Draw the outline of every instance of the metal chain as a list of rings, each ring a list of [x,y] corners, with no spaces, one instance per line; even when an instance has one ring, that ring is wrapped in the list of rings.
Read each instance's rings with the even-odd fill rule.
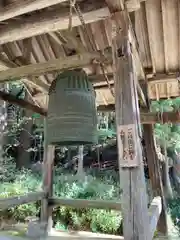
[[[75,1],[76,0],[74,0],[74,4],[72,5],[77,15],[78,16],[84,30],[84,31],[88,38],[90,44],[93,51],[97,51],[97,48],[96,47],[92,41],[92,40],[87,29],[85,21],[79,6]],[[102,62],[100,60],[99,63],[101,69],[106,82],[107,82],[108,86],[109,89],[113,97],[115,97],[114,92],[110,84],[108,77],[106,73]],[[103,57],[103,54],[101,50],[101,54]]]

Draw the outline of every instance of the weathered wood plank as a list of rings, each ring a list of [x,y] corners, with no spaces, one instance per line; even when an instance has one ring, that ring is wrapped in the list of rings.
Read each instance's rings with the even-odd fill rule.
[[[105,209],[111,209],[120,211],[121,209],[121,203],[116,201],[97,200],[95,200],[79,199],[75,199],[57,198],[50,198],[49,201],[49,205],[54,207],[57,206],[64,206],[76,208],[88,208]]]
[[[34,193],[29,193],[26,195],[13,197],[7,198],[0,198],[0,211],[13,207],[20,205],[29,203],[38,201],[44,198],[45,197],[45,193],[43,192],[36,192]]]
[[[115,106],[117,130],[118,146],[119,158],[120,182],[122,191],[121,200],[122,204],[121,204],[123,215],[123,224],[124,239],[129,240],[135,239],[142,240],[148,239],[148,218],[147,199],[145,181],[143,166],[142,151],[140,142],[139,113],[139,109],[137,103],[137,92],[135,80],[136,76],[136,71],[134,67],[133,59],[129,39],[129,28],[126,13],[124,10],[121,14],[121,22],[119,26],[115,26],[113,33],[113,46],[115,89]],[[126,135],[122,139],[122,132],[119,130],[124,128],[124,132],[127,128],[131,129],[132,134],[131,145],[133,146],[125,146],[123,139],[127,142]],[[139,164],[135,167],[123,167],[123,161],[127,160],[131,163],[131,157],[130,153],[132,150],[132,160]],[[123,156],[127,153],[126,157]]]
[[[46,0],[38,0],[34,1],[30,0],[25,0],[27,1],[16,1],[11,3],[4,7],[0,9],[0,21],[4,21],[21,15],[31,12],[46,8],[66,1],[67,0],[50,0],[52,1]]]
[[[162,206],[161,197],[157,196],[159,197],[155,197],[152,202],[149,208],[149,235],[150,239],[153,239],[155,231],[156,231],[157,225],[159,218],[160,215],[162,210]]]
[[[94,59],[105,61],[109,59],[110,55],[105,55],[105,59],[102,59],[101,55],[98,53],[86,53],[79,55],[75,55],[68,57],[64,57],[57,59],[50,60],[46,62],[33,64],[19,67],[10,69],[3,71],[0,72],[0,82],[4,82],[18,80],[21,78],[24,78],[28,76],[35,76],[42,75],[49,72],[58,71],[62,71],[64,70],[76,68],[83,67],[90,65]]]
[[[5,43],[24,39],[50,32],[61,30],[68,29],[69,23],[69,8],[58,7],[49,11],[45,10],[40,13],[34,13],[29,16],[27,16],[21,20],[15,21],[8,25],[8,30],[6,26],[1,28],[0,35],[0,44],[5,44]],[[83,16],[86,24],[94,22],[110,17],[110,13],[108,7],[100,0],[98,0],[94,6],[94,4],[90,4],[86,1],[80,6],[83,13]],[[72,27],[78,26],[82,24],[81,23],[77,15],[73,11],[72,20]]]

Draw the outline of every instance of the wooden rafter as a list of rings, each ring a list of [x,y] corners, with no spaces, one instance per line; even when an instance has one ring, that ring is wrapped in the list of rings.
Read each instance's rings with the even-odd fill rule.
[[[6,26],[1,28],[0,33],[0,44],[2,44],[23,39],[42,34],[59,30],[68,29],[69,23],[69,8],[65,8],[61,7],[62,8],[56,8],[52,10],[45,10],[41,13],[35,13],[22,19],[23,20],[16,21],[8,25],[8,29]],[[108,8],[101,0],[97,2],[97,6],[91,5],[90,7],[89,3],[83,4],[81,8],[85,22],[89,23],[104,19],[111,16]],[[73,12],[72,21],[72,27],[76,26],[81,25],[81,23],[77,15]]]
[[[38,0],[34,1],[30,0],[25,0],[27,1],[16,1],[0,9],[0,21],[5,21],[12,18],[28,13],[42,9],[67,1],[65,0],[50,0],[52,1],[46,0]]]
[[[72,57],[67,57],[63,58],[55,59],[42,63],[38,63],[19,67],[6,70],[7,71],[1,71],[0,78],[0,82],[4,82],[8,81],[19,80],[20,78],[24,78],[28,76],[36,76],[55,71],[59,71],[76,68],[82,67],[90,65],[93,61],[94,59],[98,60],[102,59],[104,61],[109,59],[110,55],[107,55],[107,59],[103,59],[99,53],[83,53],[85,54],[70,56]]]
[[[35,86],[34,87],[38,88],[43,91],[45,90],[46,92],[48,89],[50,87],[39,79],[35,78],[33,78],[33,81],[27,78],[22,78],[24,79],[18,79],[26,83],[32,83],[30,84]],[[17,63],[15,63],[17,59],[15,59],[15,62],[12,61],[7,58],[1,53],[0,54],[0,65],[5,66],[3,67],[7,68],[7,71],[10,71],[8,70],[14,68],[15,70],[18,66]],[[22,59],[18,59],[18,63],[19,61],[19,60],[21,61]]]
[[[16,98],[14,95],[0,91],[0,99],[1,99],[5,101],[7,101],[11,103],[22,107],[33,111],[34,112],[38,113],[43,116],[46,116],[47,114],[47,112],[43,109],[39,107],[36,105],[34,105],[25,100]]]

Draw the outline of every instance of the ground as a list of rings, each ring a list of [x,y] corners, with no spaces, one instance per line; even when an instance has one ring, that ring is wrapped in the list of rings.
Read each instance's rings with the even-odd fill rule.
[[[78,238],[79,240],[82,239],[88,238],[91,240],[100,240],[107,239],[105,240],[111,239],[118,240],[122,240],[123,238],[118,236],[103,234],[99,234],[87,232],[82,232],[73,232],[69,233],[65,232],[53,232],[52,231],[51,236],[49,236],[47,240],[57,240],[61,238],[61,240],[66,240],[72,238],[77,240]],[[163,237],[159,237],[155,240],[179,240],[180,238],[176,229],[175,228],[169,215],[168,216],[168,221],[169,237],[165,238]],[[0,232],[0,240],[30,240],[26,237],[14,236],[15,232],[2,232],[4,231]]]

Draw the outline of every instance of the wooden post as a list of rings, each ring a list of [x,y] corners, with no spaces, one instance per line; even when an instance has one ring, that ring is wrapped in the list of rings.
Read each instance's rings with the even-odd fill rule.
[[[79,154],[78,159],[78,166],[77,175],[82,176],[84,172],[83,169],[83,161],[84,153],[83,155],[84,150],[84,146],[82,145],[81,144],[78,148],[78,156]]]
[[[128,23],[126,14],[123,10],[121,13],[121,26],[113,28],[113,58],[114,68],[115,90],[115,106],[117,130],[118,148],[119,158],[120,180],[121,187],[123,191],[121,198],[124,226],[123,225],[124,239],[129,240],[145,240],[149,239],[148,234],[148,229],[149,225],[148,216],[147,198],[145,182],[141,144],[139,134],[140,134],[139,121],[139,108],[137,102],[137,93],[135,81],[135,69],[133,69],[133,62],[131,48],[128,35],[129,34]]]
[[[53,171],[54,159],[54,155],[55,147],[51,145],[47,145],[46,126],[46,118],[44,121],[44,147],[43,166],[43,191],[45,192],[46,196],[47,197],[42,200],[41,209],[41,221],[42,223],[46,223],[45,228],[46,234],[51,230],[52,226],[52,208],[50,207],[48,207],[48,200],[53,194]]]
[[[162,202],[162,209],[157,226],[157,229],[160,234],[166,235],[168,231],[167,223],[166,208],[165,200],[162,183],[160,168],[160,164],[156,151],[156,145],[154,135],[154,129],[152,124],[146,124],[144,125],[143,126],[144,134],[144,138],[146,150],[146,155],[150,180],[152,191],[153,197],[156,197],[161,196]],[[147,103],[147,108],[149,108],[145,110],[150,110],[150,101],[148,95],[148,87],[147,82],[145,82],[141,84]]]
[[[153,193],[153,197],[160,196],[161,196],[162,200],[162,211],[160,216],[159,219],[157,227],[158,232],[164,235],[168,234],[167,233],[167,227],[166,208],[164,194],[163,189],[161,176],[160,169],[160,163],[157,156],[156,151],[154,140],[153,131],[153,126],[149,124],[150,125],[145,125],[143,126],[144,132],[144,137],[146,149],[146,154],[148,166],[149,173],[151,185]]]

